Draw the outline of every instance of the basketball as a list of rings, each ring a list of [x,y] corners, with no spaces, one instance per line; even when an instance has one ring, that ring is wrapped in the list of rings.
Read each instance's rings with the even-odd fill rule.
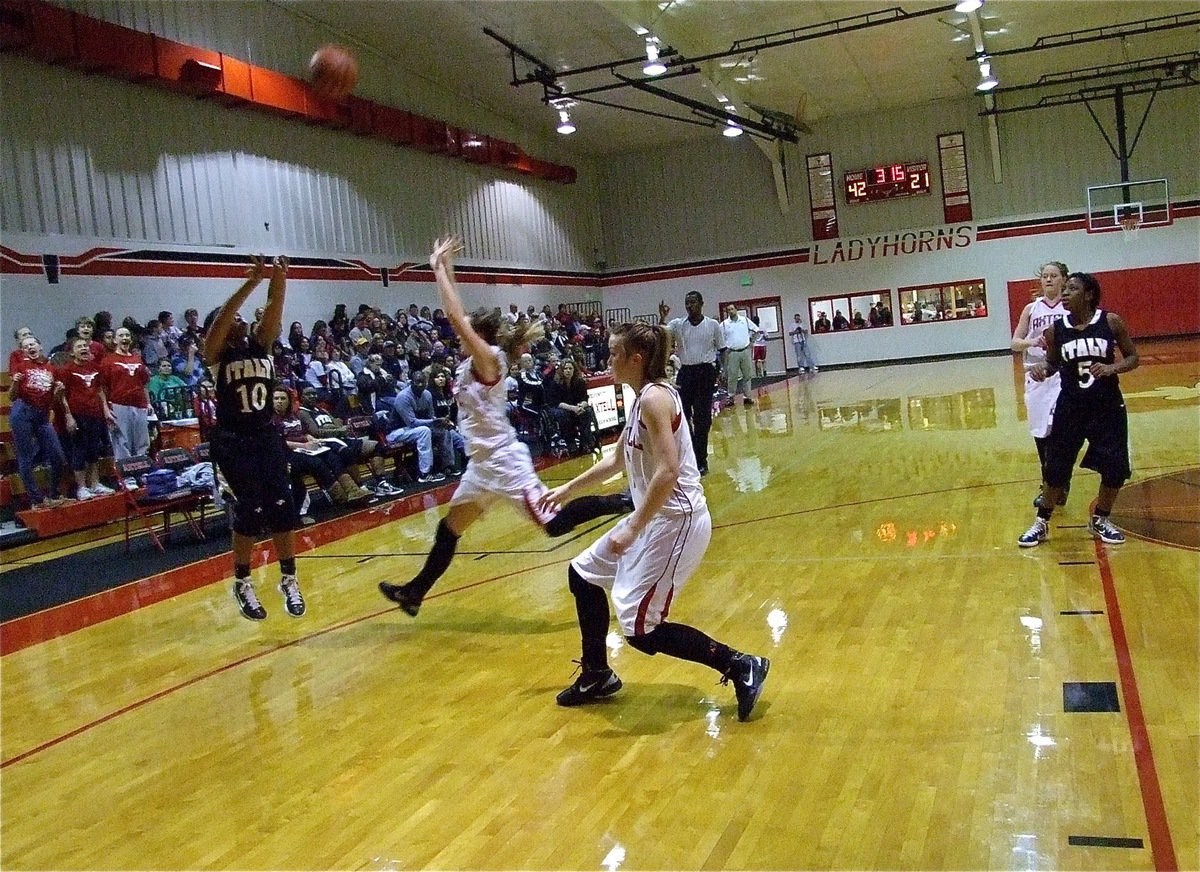
[[[309,64],[313,88],[322,97],[337,100],[344,99],[352,92],[357,82],[358,74],[358,63],[354,56],[345,48],[337,45],[327,45],[318,49],[313,55]]]

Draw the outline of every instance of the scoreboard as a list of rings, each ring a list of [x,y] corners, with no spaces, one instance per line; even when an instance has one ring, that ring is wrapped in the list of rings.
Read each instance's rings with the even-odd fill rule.
[[[929,168],[927,162],[920,162],[892,164],[863,170],[846,172],[844,176],[846,201],[851,205],[913,196],[930,193]]]

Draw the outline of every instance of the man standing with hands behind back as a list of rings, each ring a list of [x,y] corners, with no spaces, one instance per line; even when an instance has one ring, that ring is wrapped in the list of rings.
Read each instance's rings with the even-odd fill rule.
[[[678,347],[680,366],[677,381],[684,414],[691,428],[692,442],[700,474],[707,475],[708,437],[711,426],[713,393],[716,380],[715,360],[724,345],[720,324],[714,319],[703,315],[703,296],[697,291],[690,291],[685,296],[686,318],[667,319],[670,309],[665,301],[660,301],[659,310],[660,323],[664,324],[672,334]]]
[[[729,394],[732,402],[738,393],[742,393],[744,405],[754,405],[750,394],[754,370],[752,364],[750,347],[756,335],[762,332],[760,328],[745,318],[740,317],[736,305],[731,303],[726,306],[726,319],[720,323],[722,334],[722,344],[725,350],[725,369]]]

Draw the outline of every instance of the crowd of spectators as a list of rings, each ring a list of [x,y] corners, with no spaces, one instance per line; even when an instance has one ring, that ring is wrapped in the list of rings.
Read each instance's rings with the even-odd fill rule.
[[[76,500],[112,492],[97,479],[97,461],[107,455],[120,459],[152,451],[161,422],[186,420],[198,427],[200,440],[206,440],[216,421],[215,384],[203,353],[204,327],[198,310],[189,307],[180,326],[171,311],[163,311],[143,324],[131,315],[116,325],[109,311],[78,318],[47,354],[24,327],[8,360],[15,404],[12,419],[18,465],[30,503],[57,505],[59,475],[69,462],[76,471]],[[300,397],[335,420],[371,417],[380,450],[411,443],[418,457],[418,479],[424,483],[460,473],[465,463],[461,436],[456,432],[453,381],[459,358],[458,340],[444,311],[412,304],[391,314],[365,303],[352,313],[339,303],[328,320],[318,320],[308,328],[296,320],[272,349],[278,382],[298,407]],[[541,320],[545,334],[520,361],[510,361],[522,387],[511,386],[513,419],[545,409],[581,452],[595,442],[583,377],[607,368],[607,331],[598,316],[584,317],[564,304],[524,310],[511,303],[503,317],[515,324]],[[38,464],[50,464],[54,481],[48,498],[38,487],[32,471]],[[79,425],[81,402],[89,415],[86,426]],[[363,496],[343,482],[339,492]],[[381,482],[378,493],[390,495],[396,491]]]

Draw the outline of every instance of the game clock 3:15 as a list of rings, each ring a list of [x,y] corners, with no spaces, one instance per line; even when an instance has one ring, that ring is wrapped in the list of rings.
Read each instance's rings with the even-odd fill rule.
[[[846,201],[853,204],[900,198],[930,193],[928,162],[893,164],[844,173]]]

